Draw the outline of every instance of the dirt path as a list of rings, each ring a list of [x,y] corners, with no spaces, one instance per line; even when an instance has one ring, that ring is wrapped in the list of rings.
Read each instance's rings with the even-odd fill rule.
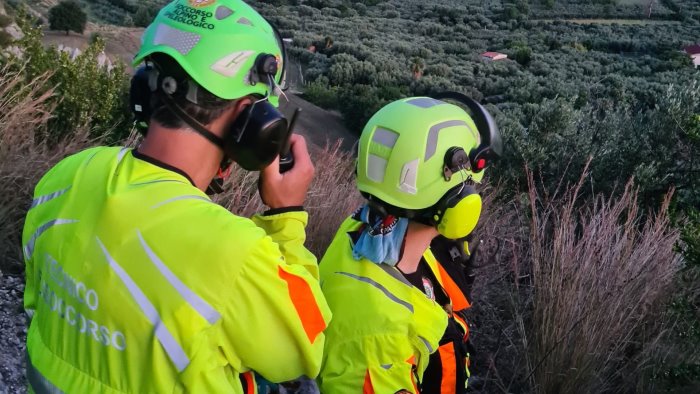
[[[307,140],[317,146],[322,147],[328,143],[332,144],[342,139],[341,147],[345,150],[351,150],[358,137],[352,133],[344,126],[342,116],[334,112],[325,110],[295,95],[287,93],[290,102],[286,102],[281,97],[280,109],[289,119],[296,108],[301,108],[302,110],[297,121],[294,131],[305,136]]]

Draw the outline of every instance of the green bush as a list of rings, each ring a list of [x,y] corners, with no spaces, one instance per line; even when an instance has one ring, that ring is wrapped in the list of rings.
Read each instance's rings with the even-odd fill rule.
[[[305,87],[304,96],[305,99],[321,107],[329,109],[337,108],[338,104],[337,97],[338,93],[338,89],[333,87],[328,87],[328,81],[326,77],[322,77],[312,82]]]
[[[13,69],[22,70],[28,82],[44,75],[49,75],[49,86],[54,87],[55,93],[51,100],[56,106],[48,125],[48,140],[57,141],[62,137],[72,133],[78,128],[87,126],[93,136],[108,136],[110,140],[117,140],[128,133],[128,78],[123,64],[117,62],[111,70],[98,65],[97,58],[104,50],[104,42],[98,37],[76,59],[71,59],[67,53],[58,51],[55,47],[43,48],[40,29],[33,27],[31,21],[24,15],[17,20],[25,36],[16,42],[23,52],[23,59],[11,59]]]

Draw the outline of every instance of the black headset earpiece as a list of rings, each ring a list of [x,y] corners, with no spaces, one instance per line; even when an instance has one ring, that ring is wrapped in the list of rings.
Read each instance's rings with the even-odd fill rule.
[[[498,128],[493,118],[487,110],[479,103],[467,96],[461,93],[447,91],[430,96],[438,100],[453,100],[466,106],[472,119],[477,127],[480,137],[480,143],[476,148],[469,152],[470,172],[477,173],[483,171],[492,161],[500,157],[503,149],[501,136]]]
[[[268,165],[282,150],[289,135],[287,120],[267,99],[261,99],[244,109],[229,127],[229,131],[222,140],[181,108],[173,98],[183,96],[192,103],[206,107],[210,104],[220,105],[221,101],[210,103],[204,102],[204,96],[200,93],[205,90],[189,77],[182,68],[168,56],[159,57],[157,62],[152,57],[147,60],[145,65],[139,68],[132,79],[130,93],[130,106],[133,112],[138,129],[145,135],[153,110],[151,103],[156,93],[171,111],[197,132],[214,144],[222,148],[227,157],[237,162],[248,171],[260,170]],[[259,54],[250,73],[250,83],[269,83],[270,94],[276,94],[275,90],[283,83],[286,70],[286,48],[278,31],[273,27],[277,41],[282,53],[280,60],[274,54]],[[282,70],[279,78],[275,78],[281,63]]]
[[[470,167],[469,157],[463,148],[454,146],[448,149],[445,155],[444,162],[443,171],[443,175],[446,181],[450,181],[453,174]]]
[[[131,80],[130,91],[130,107],[134,116],[135,126],[140,133],[145,135],[147,131],[152,111],[151,108],[152,90],[149,84],[150,74],[150,70],[148,65],[143,65],[136,70],[134,75]]]
[[[235,161],[243,168],[249,171],[258,171],[270,164],[282,150],[289,133],[287,120],[268,100],[259,100],[246,107],[231,125],[225,139],[224,151],[226,155]]]

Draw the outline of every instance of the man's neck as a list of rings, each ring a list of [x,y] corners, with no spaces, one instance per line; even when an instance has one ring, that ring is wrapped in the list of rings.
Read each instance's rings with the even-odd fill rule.
[[[148,156],[180,170],[187,174],[200,190],[205,191],[213,178],[216,174],[223,156],[221,150],[194,132],[166,129],[154,123],[149,129],[148,134],[137,149],[139,153]]]
[[[438,234],[437,230],[433,227],[410,221],[403,246],[404,249],[402,257],[397,266],[403,273],[408,274],[416,272],[417,269],[423,255],[429,247],[431,242]]]

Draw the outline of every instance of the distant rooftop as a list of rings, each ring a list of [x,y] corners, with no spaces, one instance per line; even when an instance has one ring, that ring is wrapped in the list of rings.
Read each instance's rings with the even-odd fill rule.
[[[696,55],[700,54],[700,45],[696,45],[693,45],[685,47],[684,50],[687,54],[692,55]]]
[[[487,62],[498,61],[504,60],[508,58],[509,57],[505,54],[497,52],[490,52],[490,51],[481,54],[483,60]]]

